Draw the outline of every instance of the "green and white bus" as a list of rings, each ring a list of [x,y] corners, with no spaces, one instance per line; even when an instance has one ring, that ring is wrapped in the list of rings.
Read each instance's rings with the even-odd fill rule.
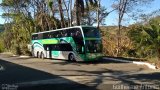
[[[102,53],[102,40],[100,35],[100,31],[95,27],[89,26],[73,26],[75,27],[71,27],[54,30],[46,31],[32,34],[32,48],[31,50],[34,57],[43,58],[61,59],[75,61],[87,61],[96,60],[101,57]]]

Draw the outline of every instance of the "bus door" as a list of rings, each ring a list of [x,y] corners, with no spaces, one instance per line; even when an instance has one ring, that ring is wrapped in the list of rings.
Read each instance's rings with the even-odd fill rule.
[[[46,45],[46,52],[47,58],[52,58],[52,45]]]

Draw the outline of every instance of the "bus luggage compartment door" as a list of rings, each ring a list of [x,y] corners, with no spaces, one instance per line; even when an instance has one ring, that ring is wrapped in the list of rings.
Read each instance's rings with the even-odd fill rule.
[[[52,58],[51,51],[52,53],[52,46],[50,45],[45,45],[46,51],[46,58]]]

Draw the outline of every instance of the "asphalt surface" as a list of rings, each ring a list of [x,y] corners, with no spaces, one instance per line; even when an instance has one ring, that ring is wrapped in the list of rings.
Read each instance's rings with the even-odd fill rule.
[[[44,59],[44,60],[33,58],[29,58],[11,57],[7,55],[1,54],[0,55],[0,90],[132,90],[136,89],[141,90],[147,90],[145,89],[151,90],[155,89],[156,90],[160,90],[160,71],[158,70],[151,70],[144,66],[138,66],[131,63],[125,63],[117,62],[107,59],[100,60],[95,62],[69,62],[61,60],[54,60]],[[136,87],[132,88],[134,87],[132,86],[138,86]]]

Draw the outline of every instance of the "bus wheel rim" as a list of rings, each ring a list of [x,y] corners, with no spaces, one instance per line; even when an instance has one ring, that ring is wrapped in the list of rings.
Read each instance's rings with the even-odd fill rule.
[[[70,60],[74,60],[74,57],[72,53],[70,56]]]

